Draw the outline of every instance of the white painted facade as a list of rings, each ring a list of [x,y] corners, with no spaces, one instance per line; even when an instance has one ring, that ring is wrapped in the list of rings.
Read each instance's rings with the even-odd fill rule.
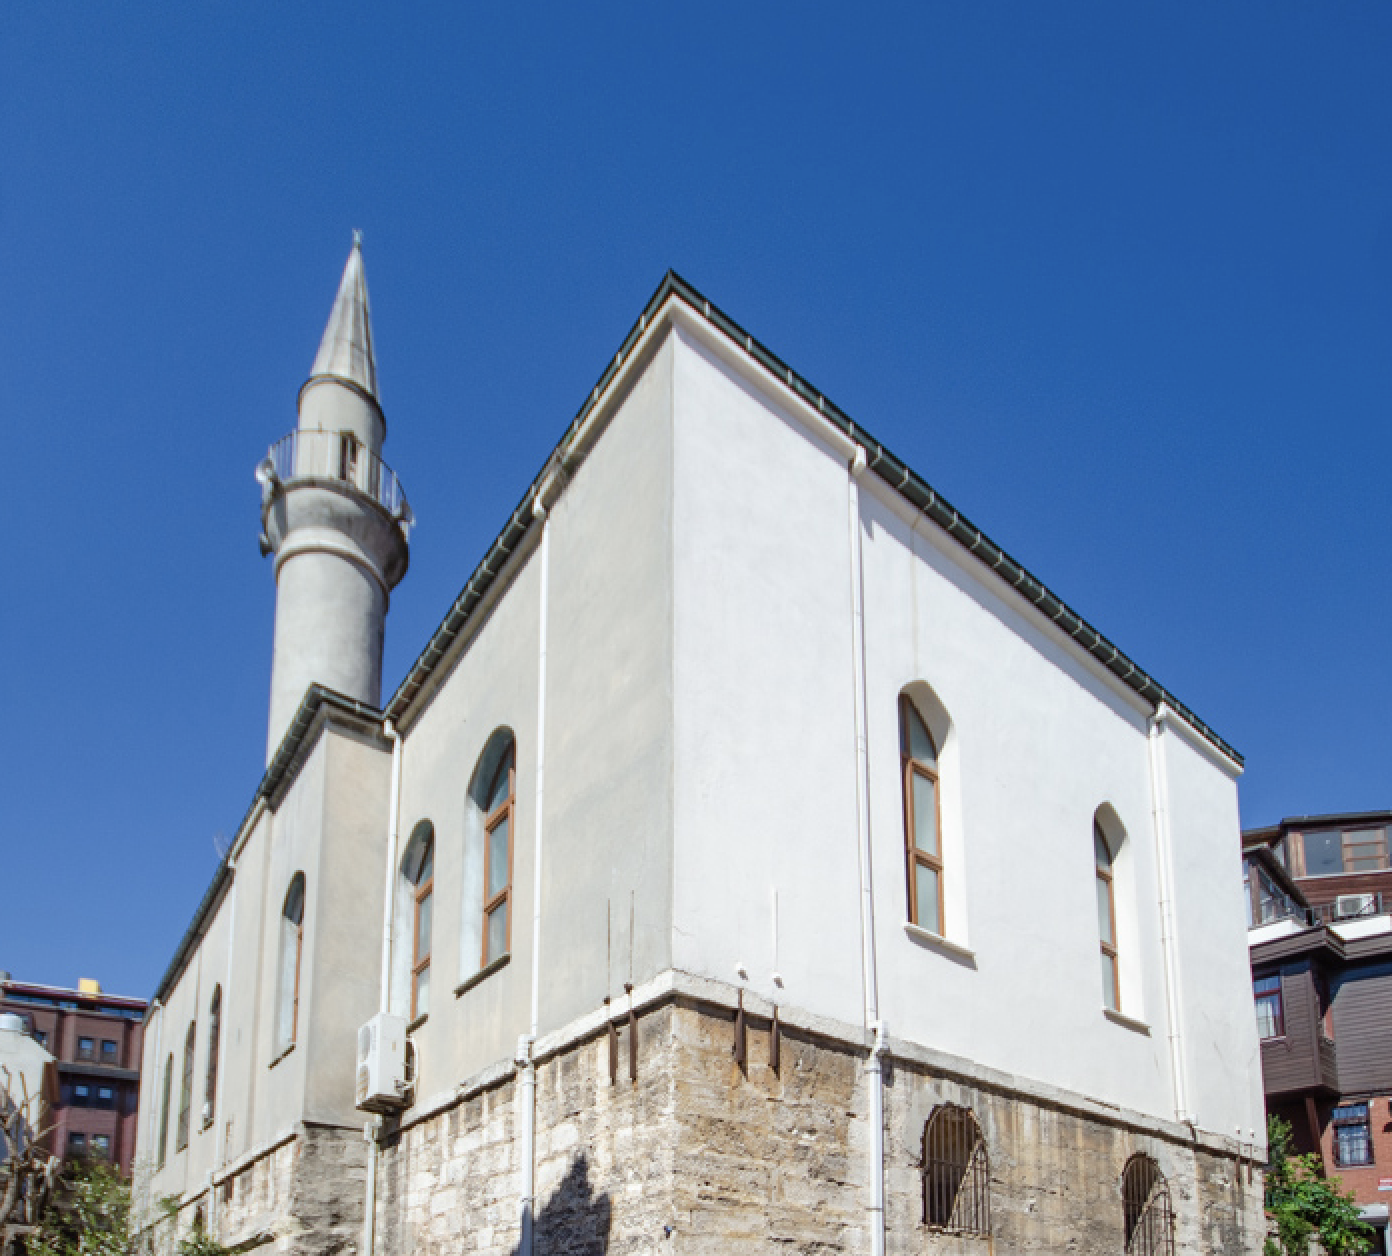
[[[703,977],[825,1022],[854,1026],[961,1068],[1172,1130],[1185,1122],[1213,1146],[1261,1143],[1262,1101],[1243,914],[1236,781],[1241,765],[1189,717],[1142,698],[858,458],[856,441],[687,297],[671,293],[650,314],[532,489],[508,559],[488,572],[482,599],[426,652],[385,710],[400,738],[398,812],[390,815],[392,742],[371,708],[305,704],[311,726],[282,742],[225,869],[160,991],[147,1036],[140,1145],[156,1196],[193,1197],[307,1122],[354,1131],[353,1036],[381,1000],[384,863],[393,826],[400,837],[392,894],[389,1008],[409,1016],[413,890],[402,878],[411,836],[428,819],[435,835],[430,1013],[414,1027],[417,1108],[446,1103],[468,1081],[526,1060],[525,1040],[571,1028],[659,982]],[[945,909],[941,938],[908,924],[897,699],[908,690],[938,739]],[[484,821],[469,786],[489,739],[502,728],[516,738],[509,959],[481,979]],[[208,998],[219,982],[225,994],[217,1099],[206,1131],[195,1118],[188,1149],[158,1148],[162,1070],[178,1067],[187,1024],[196,1021],[195,1112],[202,1106]],[[1092,831],[1099,808],[1119,845],[1115,873],[1121,1015],[1103,1011]],[[281,907],[295,872],[306,875],[298,1041],[287,1054],[276,1041]]]

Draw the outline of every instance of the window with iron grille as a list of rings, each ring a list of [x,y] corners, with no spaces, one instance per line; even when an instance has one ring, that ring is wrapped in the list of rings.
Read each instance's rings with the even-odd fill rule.
[[[1129,1159],[1124,1169],[1121,1182],[1125,1241],[1125,1253],[1129,1256],[1172,1256],[1175,1250],[1173,1216],[1167,1182],[1154,1159],[1139,1152]]]
[[[990,1234],[990,1179],[988,1154],[980,1126],[969,1108],[948,1104],[935,1109],[925,1127],[923,1141],[924,1222],[928,1226],[957,1233],[986,1236]]]
[[[1259,1035],[1262,1040],[1281,1037],[1285,1034],[1282,995],[1281,976],[1277,974],[1254,979],[1254,994]]]
[[[1365,1102],[1340,1105],[1333,1109],[1332,1120],[1334,1135],[1336,1164],[1341,1167],[1367,1166],[1373,1164],[1369,1108],[1369,1104]]]

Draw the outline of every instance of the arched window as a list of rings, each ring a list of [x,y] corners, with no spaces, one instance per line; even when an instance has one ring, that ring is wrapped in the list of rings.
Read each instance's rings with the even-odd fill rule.
[[[923,1220],[929,1226],[958,1233],[984,1236],[990,1233],[989,1159],[980,1126],[970,1109],[950,1104],[935,1109],[925,1127],[923,1138]]]
[[[161,1109],[158,1146],[158,1167],[162,1168],[166,1162],[171,1096],[173,1057],[171,1052],[167,1057],[163,1075]]]
[[[305,900],[305,880],[303,874],[297,872],[291,882],[285,898],[280,923],[280,957],[277,1020],[277,1046],[281,1052],[294,1044],[297,1036],[301,957],[303,937],[303,919]]]
[[[220,1030],[222,994],[220,985],[215,988],[210,1004],[208,1028],[208,1053],[205,1077],[203,1123],[205,1127],[211,1123],[215,1112],[216,1092],[220,1043]]]
[[[1114,853],[1099,821],[1094,817],[1094,842],[1096,898],[1100,945],[1102,982],[1105,1007],[1113,1011],[1120,1011],[1120,982],[1116,936],[1116,919],[1113,865]]]
[[[926,724],[911,699],[905,694],[899,698],[901,760],[908,888],[909,918],[912,923],[936,934],[944,934],[943,879],[939,795],[938,750]]]
[[[479,801],[484,814],[483,943],[481,965],[486,966],[510,952],[512,858],[515,802],[515,745],[510,734],[489,774]]]
[[[412,955],[410,1016],[412,1020],[428,1013],[430,992],[431,939],[433,889],[433,864],[434,842],[433,828],[428,821],[423,824],[419,841],[413,842],[408,854],[406,877],[412,888],[413,905],[412,926]]]
[[[176,1150],[182,1150],[188,1146],[196,1034],[196,1021],[190,1021],[185,1038],[182,1068],[178,1129],[176,1141]]]
[[[1121,1186],[1122,1191],[1126,1256],[1174,1256],[1174,1223],[1167,1183],[1155,1159],[1139,1152],[1128,1160],[1123,1171]]]

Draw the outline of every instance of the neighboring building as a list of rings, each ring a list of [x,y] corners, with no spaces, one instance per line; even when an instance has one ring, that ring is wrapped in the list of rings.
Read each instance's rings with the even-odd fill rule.
[[[292,431],[261,465],[263,543],[278,577],[267,768],[229,850],[158,988],[147,1024],[141,1154],[154,1168],[150,1199],[172,1195],[224,1243],[306,1252],[834,1252],[1258,1253],[1262,1247],[1262,1110],[1237,861],[1239,757],[1216,734],[816,391],[682,281],[668,276],[401,685],[381,703],[381,646],[387,598],[406,570],[411,514],[387,465],[360,248],[355,244]],[[458,483],[505,475],[477,418],[475,454]]]
[[[1381,1228],[1385,1250],[1392,1251],[1387,1235],[1388,1203],[1392,1198],[1392,894],[1388,841],[1392,841],[1392,812],[1293,818],[1273,827],[1243,834],[1248,890],[1249,939],[1267,1110],[1290,1123],[1297,1150],[1318,1153],[1326,1170],[1353,1192],[1367,1219]]]
[[[46,1126],[55,1097],[56,1082],[52,1056],[27,1030],[23,1018],[11,1012],[0,1012],[0,1105],[5,1105],[5,1116],[16,1112],[24,1117],[20,1137],[33,1141]],[[7,1158],[9,1151],[4,1135],[0,1132],[0,1163]]]
[[[47,1141],[52,1152],[65,1158],[80,1154],[108,1159],[129,1177],[135,1152],[139,1100],[142,1027],[148,1005],[145,1000],[104,994],[96,981],[82,978],[76,990],[11,980],[8,976],[0,980],[0,1011],[19,1015],[28,1033],[54,1057],[57,1082],[51,1116],[52,1128]]]

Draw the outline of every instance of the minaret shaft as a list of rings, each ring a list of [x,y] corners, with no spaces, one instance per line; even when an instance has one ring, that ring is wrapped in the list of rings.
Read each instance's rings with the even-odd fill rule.
[[[379,705],[384,627],[390,592],[407,570],[410,514],[393,473],[379,458],[386,426],[378,398],[367,291],[359,242],[355,240],[310,378],[300,391],[298,428],[274,447],[258,473],[263,485],[263,549],[274,553],[277,591],[267,752],[269,764],[311,684],[317,683],[374,706]]]

